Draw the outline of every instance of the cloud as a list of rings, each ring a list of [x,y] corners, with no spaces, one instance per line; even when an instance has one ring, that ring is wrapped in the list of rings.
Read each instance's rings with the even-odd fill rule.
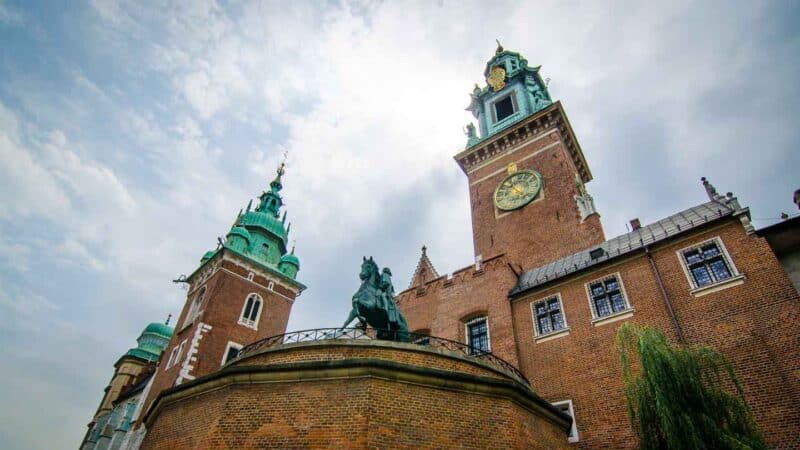
[[[562,101],[596,178],[587,186],[597,201],[609,237],[624,231],[627,220],[638,215],[645,224],[704,200],[698,177],[708,175],[721,191],[733,190],[760,217],[776,217],[796,188],[792,168],[800,165],[794,146],[800,136],[792,121],[798,114],[796,7],[758,2],[719,3],[615,4],[539,2],[449,3],[342,2],[322,5],[311,2],[161,2],[144,9],[138,2],[95,0],[58,18],[30,4],[14,10],[0,3],[0,21],[10,50],[0,63],[0,278],[3,288],[0,342],[5,348],[27,348],[74,377],[38,377],[27,398],[16,394],[14,405],[48,404],[49,423],[61,424],[55,432],[33,438],[20,431],[41,412],[31,406],[0,430],[17,447],[56,447],[65,442],[77,442],[120,353],[126,350],[146,323],[180,312],[184,293],[169,281],[194,269],[200,257],[227,229],[236,212],[268,185],[284,152],[289,155],[284,194],[302,266],[299,278],[309,286],[294,306],[289,328],[336,325],[345,318],[361,255],[371,255],[394,271],[397,289],[405,287],[424,243],[440,274],[473,262],[466,180],[451,158],[466,144],[461,129],[472,117],[463,110],[498,37],[507,48],[521,52],[549,78],[552,95]],[[18,353],[5,374],[17,384],[44,363]]]

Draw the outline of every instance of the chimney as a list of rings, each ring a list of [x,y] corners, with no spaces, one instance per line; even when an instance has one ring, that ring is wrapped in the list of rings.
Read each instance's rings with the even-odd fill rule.
[[[635,218],[629,221],[632,231],[635,231],[641,228],[640,220],[637,218]]]

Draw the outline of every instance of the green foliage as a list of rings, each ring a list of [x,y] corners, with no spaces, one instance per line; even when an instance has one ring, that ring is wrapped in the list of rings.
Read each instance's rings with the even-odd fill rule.
[[[617,334],[630,419],[640,441],[640,448],[645,450],[658,449],[767,449],[744,398],[743,391],[730,363],[719,352],[707,347],[683,347],[671,345],[660,331],[650,327],[639,327],[626,323],[619,330]]]

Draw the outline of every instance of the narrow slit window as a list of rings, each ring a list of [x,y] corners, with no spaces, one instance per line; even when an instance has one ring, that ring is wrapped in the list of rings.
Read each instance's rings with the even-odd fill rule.
[[[474,319],[466,324],[467,336],[467,342],[469,346],[469,353],[473,355],[477,355],[490,352],[488,321],[487,317],[480,318]]]

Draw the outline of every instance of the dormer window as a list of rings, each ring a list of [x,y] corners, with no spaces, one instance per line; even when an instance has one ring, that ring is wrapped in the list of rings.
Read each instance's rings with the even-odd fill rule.
[[[517,111],[516,98],[515,93],[511,92],[510,94],[494,102],[492,109],[493,118],[495,123],[500,122],[512,115]]]

